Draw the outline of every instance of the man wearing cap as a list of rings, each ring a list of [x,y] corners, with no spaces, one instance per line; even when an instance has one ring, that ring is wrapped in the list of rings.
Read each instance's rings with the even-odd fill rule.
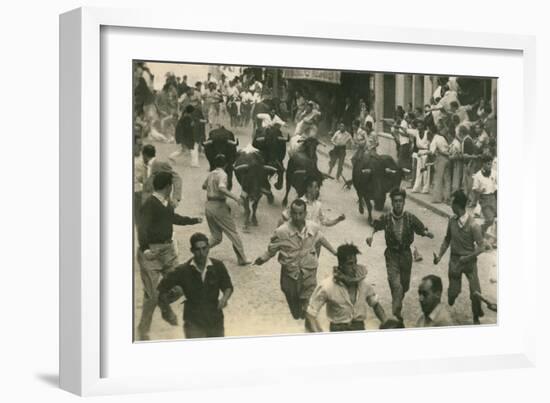
[[[344,244],[339,246],[337,250],[338,266],[333,268],[333,275],[325,279],[317,286],[310,299],[306,314],[312,326],[313,332],[322,332],[323,330],[317,318],[322,307],[326,304],[326,311],[330,324],[330,332],[342,331],[365,330],[365,322],[367,315],[367,305],[373,309],[381,323],[386,322],[386,315],[373,288],[366,280],[367,269],[357,263],[357,256],[360,252],[354,244]]]

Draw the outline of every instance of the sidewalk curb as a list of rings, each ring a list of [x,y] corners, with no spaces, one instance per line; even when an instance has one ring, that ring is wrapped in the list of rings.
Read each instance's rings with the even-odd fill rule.
[[[416,197],[413,193],[407,192],[407,199],[409,199],[420,206],[429,210],[435,214],[447,219],[451,217],[452,215],[437,206]],[[328,152],[318,148],[318,152],[325,157],[329,159]],[[349,161],[344,161],[344,166],[351,171],[353,167]],[[407,184],[409,182],[403,181]]]

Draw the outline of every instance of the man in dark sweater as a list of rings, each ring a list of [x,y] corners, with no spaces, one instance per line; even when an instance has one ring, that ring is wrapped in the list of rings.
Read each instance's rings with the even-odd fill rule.
[[[158,285],[159,299],[168,305],[170,301],[170,290],[178,287],[182,290],[185,297],[183,318],[184,322],[184,333],[187,338],[224,337],[224,319],[223,310],[233,292],[233,286],[225,265],[219,260],[209,258],[209,242],[207,236],[201,233],[195,233],[190,237],[191,250],[193,257],[170,273]]]
[[[371,246],[374,232],[383,230],[385,234],[386,247],[385,256],[388,280],[392,296],[392,310],[395,317],[402,322],[402,304],[405,294],[409,290],[413,256],[410,247],[414,240],[414,234],[433,238],[433,235],[416,216],[408,212],[404,211],[406,193],[404,189],[395,188],[390,192],[390,196],[392,204],[392,213],[382,215],[379,219],[374,221],[372,234],[366,240],[367,244]]]
[[[169,198],[172,191],[172,174],[167,172],[158,172],[153,179],[153,194],[147,198],[141,208],[138,230],[139,245],[138,260],[144,291],[141,320],[138,326],[138,340],[149,340],[149,332],[154,311],[158,303],[163,319],[173,325],[177,325],[177,318],[169,305],[158,300],[157,286],[162,278],[177,265],[177,252],[172,239],[173,225],[192,225],[202,222],[202,218],[192,218],[179,215],[174,212],[174,208],[169,202]]]
[[[477,269],[477,256],[485,250],[481,228],[467,212],[466,209],[468,198],[462,190],[458,190],[452,194],[452,208],[455,215],[449,219],[447,231],[446,235],[441,245],[439,254],[434,254],[434,264],[438,264],[450,245],[451,250],[451,254],[449,262],[449,278],[448,303],[452,306],[461,291],[462,273],[468,279],[470,291],[470,297],[472,305],[473,319],[473,324],[480,324],[479,318],[484,315],[481,305],[481,301],[478,296],[481,292]]]

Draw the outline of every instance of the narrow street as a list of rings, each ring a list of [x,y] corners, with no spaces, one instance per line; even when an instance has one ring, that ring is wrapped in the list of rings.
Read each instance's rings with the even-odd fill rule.
[[[280,267],[275,257],[262,266],[239,267],[228,239],[224,238],[222,244],[211,250],[210,256],[222,260],[229,270],[234,286],[234,293],[225,311],[225,324],[226,336],[246,336],[303,333],[303,321],[293,321],[279,285]],[[345,190],[341,181],[326,180],[321,189],[321,199],[326,212],[331,218],[344,213],[347,219],[333,227],[322,229],[327,238],[335,248],[343,242],[354,242],[363,254],[359,256],[359,262],[367,266],[369,282],[373,285],[387,314],[391,316],[391,296],[387,280],[384,256],[385,243],[383,233],[377,233],[371,247],[366,246],[365,239],[369,230],[366,217],[358,213],[355,190]],[[435,235],[435,240],[416,236],[414,244],[423,257],[423,261],[413,263],[411,287],[405,298],[403,313],[406,327],[413,327],[420,313],[417,290],[422,277],[429,274],[437,274],[442,278],[444,287],[442,302],[446,303],[448,252],[438,266],[432,264],[432,253],[438,250],[446,229],[447,220],[408,199],[405,209],[415,214]],[[177,210],[179,214],[191,216],[204,216],[205,192],[200,188],[208,172],[208,163],[202,153],[200,157],[200,168],[191,168],[189,153],[179,157],[174,167],[183,179],[183,199]],[[258,227],[253,227],[242,236],[248,258],[253,260],[265,251],[282,210],[281,201],[284,195],[284,188],[279,191],[273,189],[276,203],[269,205],[263,197],[258,208]],[[493,250],[481,255],[478,260],[479,274],[483,295],[496,302],[497,282],[497,252]],[[161,319],[158,309],[155,313],[151,330],[151,340],[183,338],[182,321],[182,304],[178,301],[172,305],[180,322],[180,326],[172,327]],[[189,238],[192,233],[199,231],[210,236],[206,221],[196,226],[174,227],[174,237],[177,241],[180,262],[184,262],[191,257]],[[456,323],[468,325],[472,322],[467,280],[463,278],[463,291],[450,311]],[[137,261],[134,266],[135,298],[135,326],[139,322],[143,292]],[[324,249],[321,253],[318,280],[330,275],[337,259]],[[165,159],[177,148],[176,144],[155,143],[158,159]],[[250,142],[251,128],[233,130],[243,148]],[[242,209],[229,200],[233,216],[241,230],[244,221]],[[481,318],[482,324],[496,324],[496,313],[485,309],[485,317]],[[379,323],[371,310],[366,324],[369,330],[378,329]],[[319,167],[321,171],[328,172],[328,161],[324,155],[319,154]],[[322,310],[321,325],[328,330],[328,323]],[[238,182],[234,181],[233,192],[240,193]],[[349,168],[344,168],[344,176],[349,179],[351,175]],[[290,201],[296,194],[291,190]],[[352,156],[348,150],[347,161]],[[387,199],[386,210],[390,206]]]

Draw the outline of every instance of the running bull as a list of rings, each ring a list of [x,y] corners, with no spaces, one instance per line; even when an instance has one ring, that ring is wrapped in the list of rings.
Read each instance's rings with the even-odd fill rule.
[[[354,163],[352,174],[352,179],[345,184],[349,188],[352,183],[358,196],[359,210],[359,214],[364,214],[363,202],[366,203],[368,211],[368,221],[372,224],[372,206],[371,201],[374,201],[374,208],[378,211],[383,211],[387,193],[392,189],[400,186],[403,175],[403,172],[391,156],[365,153]]]
[[[280,125],[275,125],[271,127],[259,128],[256,131],[252,145],[259,150],[263,157],[266,164],[274,167],[277,174],[277,181],[274,186],[278,190],[282,189],[284,178],[284,168],[283,164],[286,154],[286,144],[288,141],[288,137],[285,137],[280,129]],[[270,174],[271,177],[274,174]]]
[[[263,193],[270,199],[273,200],[268,179],[268,175],[272,175],[277,171],[274,167],[266,164],[261,152],[249,144],[248,146],[239,151],[236,158],[234,169],[236,178],[242,189],[241,197],[243,198],[245,214],[245,228],[248,228],[250,224],[257,227],[258,223],[256,213],[258,205]]]
[[[283,202],[283,206],[288,205],[288,196],[291,186],[296,190],[298,197],[302,197],[305,193],[305,181],[307,177],[311,177],[315,178],[320,187],[324,179],[329,178],[333,179],[331,176],[321,172],[318,168],[317,145],[322,144],[315,136],[303,139],[299,139],[300,147],[290,156],[287,167],[286,174],[286,190]]]
[[[233,133],[222,126],[222,127],[212,130],[209,134],[209,138],[203,144],[205,155],[210,165],[210,171],[212,171],[212,163],[216,155],[221,154],[225,155],[227,161],[227,165],[225,169],[228,177],[228,190],[232,190],[233,170],[233,165],[235,161],[237,152],[238,139],[236,139]]]

